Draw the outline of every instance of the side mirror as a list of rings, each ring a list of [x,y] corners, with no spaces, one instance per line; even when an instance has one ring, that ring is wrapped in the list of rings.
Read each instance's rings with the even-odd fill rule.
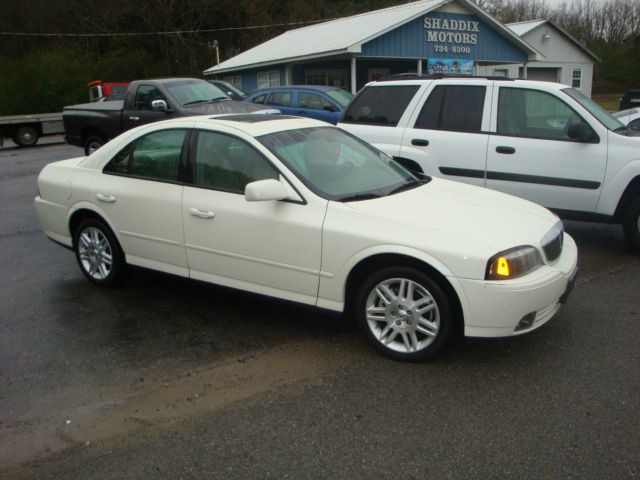
[[[577,122],[571,124],[568,129],[567,134],[570,139],[575,140],[579,142],[588,142],[594,139],[594,134],[592,130],[586,123],[582,122]]]
[[[273,201],[288,199],[288,193],[284,185],[277,180],[273,179],[254,181],[246,185],[245,190],[245,199],[248,201]]]
[[[153,111],[167,112],[169,109],[167,102],[164,100],[153,100],[151,103],[151,107]]]

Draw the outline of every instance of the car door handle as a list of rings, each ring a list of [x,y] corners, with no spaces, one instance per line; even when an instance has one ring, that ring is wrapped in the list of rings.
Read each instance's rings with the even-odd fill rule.
[[[141,118],[137,116],[129,116],[129,118],[128,116],[129,120],[137,121]]]
[[[411,144],[415,146],[427,146],[429,145],[429,141],[428,140],[420,139],[412,139]]]
[[[500,146],[496,147],[496,153],[507,154],[513,154],[516,152],[515,148],[511,147],[504,146]]]
[[[203,210],[195,208],[192,208],[188,210],[188,211],[190,215],[194,216],[199,218],[210,219],[214,218],[215,216],[214,212],[206,210]]]
[[[101,194],[102,193],[98,193],[97,195],[96,193],[96,197],[99,201],[107,203],[113,203],[117,200],[116,199],[114,196]]]

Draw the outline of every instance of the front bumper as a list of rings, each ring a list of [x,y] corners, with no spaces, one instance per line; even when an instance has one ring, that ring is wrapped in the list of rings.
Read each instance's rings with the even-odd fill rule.
[[[554,316],[566,299],[573,285],[578,268],[577,263],[578,256],[576,244],[569,235],[565,233],[563,251],[559,258],[551,264],[545,265],[532,273],[518,279],[503,281],[487,281],[458,279],[467,301],[467,308],[465,314],[465,335],[473,337],[503,337],[524,334],[542,326]],[[527,315],[529,320],[523,326],[521,322]]]

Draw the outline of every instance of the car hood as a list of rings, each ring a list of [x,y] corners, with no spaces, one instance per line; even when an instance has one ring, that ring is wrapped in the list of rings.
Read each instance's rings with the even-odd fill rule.
[[[233,114],[240,113],[280,113],[279,109],[267,108],[263,105],[251,103],[234,101],[230,100],[218,101],[220,102],[211,103],[197,104],[192,106],[186,107],[186,111],[192,114],[197,115]]]
[[[541,239],[559,222],[558,217],[546,209],[531,202],[509,195],[487,189],[441,179],[433,178],[428,184],[404,192],[373,200],[350,202],[343,204],[362,216],[374,219],[379,226],[384,226],[385,235],[390,235],[395,242],[409,244],[432,251],[455,251],[474,256],[485,257],[506,249],[522,245],[541,246]]]

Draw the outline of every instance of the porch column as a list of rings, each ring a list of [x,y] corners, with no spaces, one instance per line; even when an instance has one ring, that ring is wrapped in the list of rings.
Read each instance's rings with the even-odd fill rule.
[[[285,85],[292,85],[292,66],[290,63],[285,65]]]
[[[523,79],[527,79],[527,68],[528,64],[526,63],[524,63],[523,66]]]
[[[355,95],[357,91],[356,78],[356,58],[354,55],[351,59],[351,93]]]
[[[422,59],[418,59],[417,62],[417,75],[422,75],[423,71],[422,70]]]

